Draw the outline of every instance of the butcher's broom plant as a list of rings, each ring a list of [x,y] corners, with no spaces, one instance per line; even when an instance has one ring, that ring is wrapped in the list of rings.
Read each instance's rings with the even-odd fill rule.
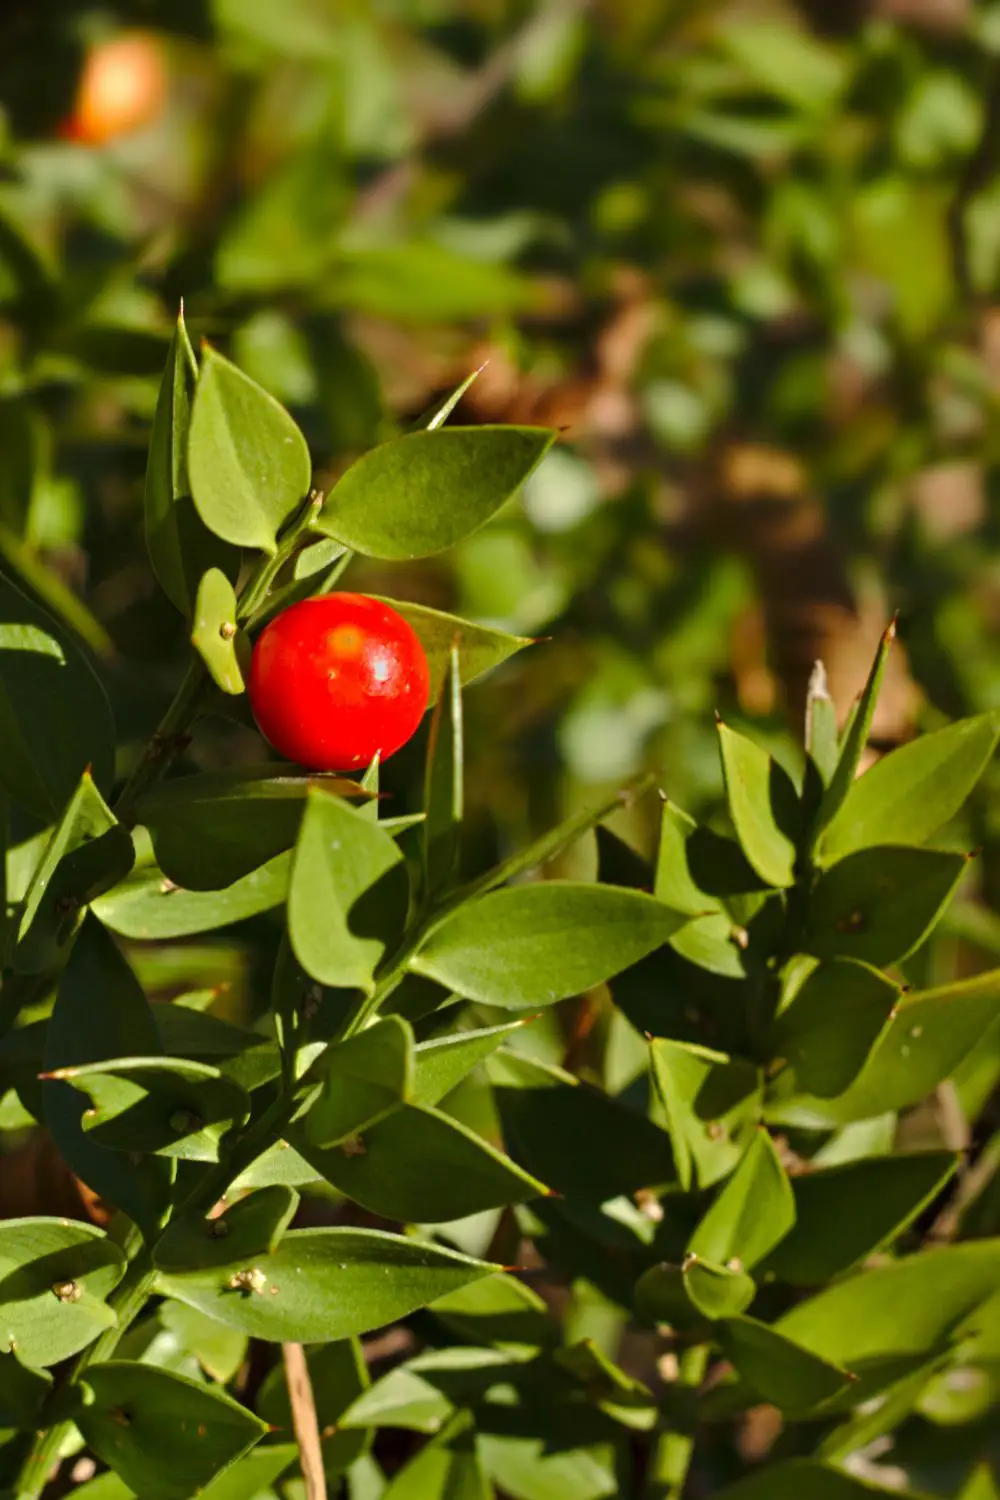
[[[888,630],[850,722],[841,730],[817,674],[800,767],[792,774],[736,728],[717,725],[728,815],[700,827],[662,791],[658,848],[649,864],[604,826],[619,798],[593,806],[483,873],[463,864],[463,693],[528,642],[413,604],[393,600],[377,619],[402,618],[428,709],[423,807],[400,814],[380,791],[377,753],[357,772],[266,760],[223,770],[199,770],[199,719],[239,705],[261,633],[305,600],[333,597],[355,556],[400,563],[445,550],[490,519],[542,458],[554,435],[538,428],[447,426],[453,401],[351,465],[325,498],[314,493],[307,443],[287,412],[211,347],[196,356],[180,322],[160,392],[147,468],[146,527],[152,569],[191,629],[188,670],[144,753],[124,765],[105,692],[82,647],[9,579],[0,579],[0,782],[6,804],[41,831],[6,848],[0,1060],[5,1126],[46,1129],[99,1222],[39,1216],[0,1225],[0,1487],[22,1500],[73,1490],[83,1500],[285,1497],[344,1493],[352,1500],[559,1500],[723,1494],[730,1500],[853,1500],[881,1492],[870,1454],[913,1416],[960,1421],[988,1410],[998,1391],[1000,1251],[994,1140],[974,1163],[934,1121],[943,1100],[974,1143],[999,1071],[1000,971],[922,987],[919,952],[970,869],[962,811],[995,750],[999,724],[988,715],[925,734],[859,774],[892,634]],[[146,962],[253,919],[270,959],[269,1006],[243,1025],[219,1015],[212,990],[150,1003],[139,977]],[[597,840],[597,880],[545,879],[547,864],[580,839]],[[736,1439],[750,1409],[771,1411],[766,1462],[750,1465]],[[562,1051],[552,1008],[577,996],[588,1045]],[[274,680],[298,683],[294,641]]]

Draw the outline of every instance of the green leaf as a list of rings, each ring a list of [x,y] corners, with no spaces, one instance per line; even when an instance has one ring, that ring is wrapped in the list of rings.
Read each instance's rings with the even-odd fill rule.
[[[475,1344],[494,1343],[504,1346],[546,1348],[559,1339],[559,1325],[551,1315],[544,1299],[516,1277],[504,1274],[485,1278],[437,1300],[432,1308],[435,1318],[450,1330]]]
[[[543,866],[610,814],[628,805],[653,783],[649,777],[640,777],[623,791],[619,791],[595,804],[582,808],[526,846],[510,855],[484,874],[460,889],[456,899],[464,899],[474,894],[482,894]]]
[[[437,1246],[373,1230],[335,1229],[289,1231],[273,1253],[218,1269],[205,1269],[160,1277],[161,1290],[254,1337],[279,1341],[328,1342],[361,1334],[392,1323],[462,1285],[495,1272],[500,1268]]]
[[[332,1478],[344,1470],[369,1448],[372,1436],[364,1430],[340,1431],[340,1420],[353,1403],[372,1385],[360,1343],[357,1339],[348,1339],[308,1348],[306,1358],[321,1436],[323,1465],[328,1478]],[[292,1429],[292,1415],[283,1363],[279,1363],[269,1374],[261,1387],[257,1402],[257,1411],[273,1428]]]
[[[545,1194],[546,1186],[488,1145],[469,1128],[432,1108],[403,1105],[371,1126],[363,1134],[337,1148],[318,1150],[292,1134],[292,1142],[337,1190],[381,1217],[405,1222],[442,1223]]]
[[[713,1337],[741,1375],[760,1397],[792,1416],[802,1415],[839,1395],[852,1384],[853,1378],[850,1372],[817,1356],[758,1320],[741,1316],[720,1321],[713,1331]]]
[[[502,1493],[518,1500],[598,1500],[620,1495],[623,1456],[607,1431],[601,1432],[598,1413],[582,1404],[574,1409],[563,1406],[547,1417],[545,1436],[532,1431],[524,1414],[520,1431],[517,1426],[517,1414],[495,1432],[479,1432],[478,1445],[485,1469]]]
[[[190,891],[179,888],[158,869],[148,867],[138,871],[93,903],[93,910],[103,923],[113,931],[132,939],[154,941],[211,931],[280,906],[286,899],[290,875],[291,853],[286,851],[224,889],[210,892]]]
[[[771,1252],[759,1270],[796,1285],[822,1285],[855,1266],[870,1254],[892,1243],[944,1188],[956,1170],[958,1159],[952,1153],[938,1151],[865,1158],[796,1176],[791,1180],[795,1203],[795,1225]]]
[[[485,1060],[529,1022],[530,1018],[521,1018],[516,1021],[492,1028],[460,1032],[418,1044],[414,1054],[414,1076],[411,1100],[416,1104],[434,1107],[461,1082],[477,1065]]]
[[[839,759],[838,732],[835,706],[829,692],[826,675],[822,662],[816,661],[809,682],[806,709],[806,737],[805,748],[816,773],[821,787],[827,788],[836,774]]]
[[[264,1500],[271,1500],[273,1485],[280,1476],[299,1461],[298,1446],[294,1443],[260,1445],[233,1464],[219,1472],[198,1494],[198,1500]],[[117,1500],[109,1495],[105,1500]]]
[[[785,1058],[794,1065],[798,1087],[820,1097],[830,1099],[844,1092],[859,1074],[900,996],[900,987],[877,970],[853,959],[837,958],[815,966],[773,1023],[772,1053]]]
[[[175,1301],[162,1302],[157,1311],[158,1322],[176,1337],[182,1347],[195,1356],[199,1364],[210,1377],[222,1384],[227,1384],[238,1372],[247,1353],[247,1340],[242,1334],[227,1328],[197,1310]]]
[[[726,1265],[735,1258],[743,1267],[751,1268],[764,1258],[794,1225],[795,1205],[791,1187],[770,1137],[762,1127],[755,1134],[735,1171],[708,1210],[689,1241],[688,1252],[704,1260]]]
[[[402,853],[392,837],[335,797],[313,789],[309,795],[294,855],[288,902],[288,929],[293,950],[301,965],[320,983],[372,991],[374,972],[389,948],[398,942],[405,924],[408,901],[408,882]]]
[[[206,527],[225,541],[274,553],[278,531],[310,491],[311,465],[307,444],[293,420],[277,401],[216,351],[204,345],[201,369],[191,411],[188,451],[188,467],[193,500]]]
[[[20,1428],[31,1430],[38,1428],[41,1409],[52,1388],[52,1378],[47,1371],[29,1367],[15,1352],[0,1354],[0,1423],[4,1427]]]
[[[581,883],[548,881],[496,890],[457,908],[433,929],[411,961],[410,968],[475,1001],[506,1008],[547,1005],[595,986],[659,947],[686,919],[649,895],[637,891]]]
[[[852,787],[868,741],[891,647],[896,635],[896,625],[894,619],[882,635],[872,668],[861,696],[845,730],[836,763],[821,801],[812,829],[813,843],[830,823],[841,807]]]
[[[212,564],[227,573],[234,573],[238,566],[223,543],[204,527],[193,505],[187,471],[187,452],[191,405],[198,371],[181,312],[168,355],[154,416],[146,472],[144,509],[147,548],[156,578],[171,601],[185,616],[191,617],[199,579]]]
[[[211,568],[204,573],[199,584],[193,614],[191,641],[215,684],[226,694],[239,695],[245,691],[245,674],[249,667],[250,645],[245,633],[237,629],[238,602],[232,583],[219,568]]]
[[[771,886],[786,887],[793,883],[796,852],[793,836],[797,811],[795,792],[786,774],[770,755],[755,743],[720,722],[718,728],[721,757],[730,814],[743,852],[756,873]]]
[[[188,1500],[227,1465],[243,1455],[267,1430],[266,1425],[221,1391],[149,1365],[122,1360],[89,1366],[85,1378],[90,1397],[75,1416],[85,1443],[135,1491],[154,1500]]]
[[[532,638],[513,635],[408,601],[382,597],[382,602],[388,604],[407,621],[421,642],[427,658],[430,675],[430,698],[435,699],[439,695],[449,667],[452,648],[457,639],[462,679],[465,686],[535,642]]]
[[[81,909],[129,873],[135,857],[132,840],[127,830],[117,822],[88,773],[84,773],[79,785],[51,836],[37,865],[24,898],[17,943],[13,957],[13,967],[21,973],[39,973],[55,964],[59,950],[76,927]]]
[[[966,855],[926,849],[888,847],[862,849],[830,866],[819,878],[810,899],[802,950],[821,958],[851,957],[874,965],[888,965],[901,960],[917,948],[938,919],[968,864]]]
[[[793,1459],[788,1461],[766,1465],[742,1479],[717,1491],[714,1500],[807,1500],[869,1500],[917,1500],[912,1492],[899,1489],[885,1489],[835,1468],[807,1459]]]
[[[494,1500],[494,1492],[479,1455],[468,1415],[464,1413],[456,1419],[462,1429],[455,1435],[452,1427],[427,1444],[396,1473],[383,1495],[383,1500]]]
[[[443,426],[482,371],[484,365],[471,371],[449,395],[436,403],[415,422],[410,430],[435,430]]]
[[[644,1272],[635,1286],[635,1308],[640,1321],[647,1324],[662,1322],[679,1326],[694,1326],[706,1319],[714,1321],[739,1315],[755,1299],[756,1287],[751,1277],[739,1267],[714,1264],[692,1254],[680,1266],[663,1263]]]
[[[828,110],[845,86],[849,76],[845,59],[838,51],[797,26],[782,20],[762,18],[759,24],[737,17],[725,17],[718,23],[715,34],[718,45],[746,72],[755,87],[799,110],[810,112]]]
[[[387,1016],[360,1032],[327,1048],[322,1057],[323,1079],[322,1087],[303,1122],[303,1136],[313,1147],[332,1147],[368,1129],[411,1096],[414,1076],[414,1047],[412,1030],[406,1021],[397,1016]]]
[[[162,1051],[159,1036],[148,1002],[131,969],[98,920],[90,914],[85,918],[62,975],[47,1034],[44,1058],[45,1073],[107,1061],[123,1048],[137,1055],[154,1056]],[[162,1157],[135,1162],[127,1152],[112,1150],[98,1143],[82,1126],[87,1100],[68,1083],[51,1079],[41,1085],[46,1121],[65,1162],[96,1193],[122,1210],[137,1224],[147,1239],[153,1237],[167,1208],[175,1164]]]
[[[160,1154],[195,1161],[216,1161],[220,1136],[250,1115],[250,1099],[243,1089],[213,1066],[177,1058],[133,1057],[60,1068],[42,1076],[63,1079],[89,1098],[91,1106],[82,1117],[83,1128],[93,1140],[114,1150]]]
[[[547,429],[511,426],[443,428],[403,435],[368,452],[344,473],[329,496],[313,526],[364,555],[390,560],[416,558],[444,551],[483,525],[518,489],[554,441],[555,434]]]
[[[136,819],[149,829],[158,864],[166,876],[186,890],[219,890],[235,884],[296,842],[308,793],[313,786],[337,796],[365,797],[365,791],[348,778],[336,776],[306,776],[290,774],[281,764],[265,764],[236,771],[212,772],[171,779],[141,796],[136,805]]]
[[[1000,724],[993,714],[983,714],[919,738],[889,753],[853,783],[819,843],[818,856],[823,864],[831,864],[858,849],[894,843],[913,846],[923,844],[958,811],[978,781],[995,750],[1000,730]]]
[[[690,962],[709,971],[736,978],[744,978],[745,970],[737,926],[725,909],[719,896],[709,894],[698,886],[691,871],[691,858],[705,862],[703,850],[707,830],[699,829],[695,821],[668,800],[663,802],[654,887],[654,894],[669,907],[690,914],[692,919],[670,939],[670,946]]]
[[[674,1152],[679,1182],[684,1191],[689,1191],[696,1175],[699,1187],[706,1188],[728,1174],[742,1157],[748,1133],[756,1128],[761,1109],[761,1084],[757,1069],[748,1062],[692,1044],[654,1037],[650,1044],[650,1062],[653,1088],[660,1103]]]
[[[992,1239],[931,1249],[876,1269],[861,1272],[839,1282],[793,1308],[776,1325],[780,1332],[829,1360],[857,1370],[863,1361],[891,1355],[925,1355],[935,1351],[963,1319],[995,1292],[1000,1271],[1000,1240]]]
[[[965,1486],[959,1494],[958,1500],[997,1500],[1000,1495],[1000,1491],[992,1469],[988,1464],[981,1464],[974,1470]]]
[[[55,622],[6,578],[0,574],[0,784],[28,810],[46,822],[58,817],[76,790],[82,774],[89,770],[98,789],[107,794],[114,776],[115,729],[106,695],[83,653]]]
[[[505,1139],[528,1169],[569,1201],[599,1205],[618,1196],[673,1181],[674,1173],[669,1137],[642,1114],[562,1070],[511,1052],[494,1055],[488,1065]]]
[[[115,1314],[104,1301],[125,1273],[125,1257],[119,1248],[101,1231],[91,1225],[52,1218],[24,1218],[5,1221],[0,1239],[0,1325],[4,1346],[14,1345],[18,1357],[30,1366],[54,1365],[80,1351],[115,1323]]]
[[[423,878],[425,900],[450,887],[458,864],[463,813],[463,726],[462,693],[458,644],[453,644],[451,652],[450,665],[431,717],[426,760],[424,803],[425,819],[422,829]]]
[[[810,1100],[809,1111],[818,1122],[844,1123],[907,1108],[923,1099],[950,1075],[1000,1012],[1000,971],[991,971],[974,978],[901,997],[859,1075],[848,1091],[827,1102]],[[772,1117],[777,1119],[782,1112],[780,1105]]]
[[[269,1257],[275,1252],[298,1208],[299,1194],[287,1185],[274,1184],[259,1188],[231,1204],[222,1214],[209,1218],[183,1213],[173,1218],[154,1247],[153,1258],[158,1270],[174,1273],[229,1266],[235,1262]]]

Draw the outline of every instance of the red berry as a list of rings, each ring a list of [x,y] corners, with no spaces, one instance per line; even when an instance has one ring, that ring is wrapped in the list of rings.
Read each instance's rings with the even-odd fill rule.
[[[428,705],[430,683],[427,659],[418,637],[403,617],[381,601],[358,594],[337,593],[292,605],[264,628],[253,649],[248,688],[252,711],[262,735],[284,756],[310,769],[348,771],[369,765],[377,752],[384,761],[412,738]]]

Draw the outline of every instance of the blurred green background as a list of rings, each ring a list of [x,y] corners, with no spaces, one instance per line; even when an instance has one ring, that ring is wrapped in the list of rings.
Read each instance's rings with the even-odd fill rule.
[[[996,506],[1000,372],[1000,5],[958,0],[604,0],[135,0],[93,8],[68,0],[3,0],[0,36],[0,560],[70,622],[100,659],[126,743],[123,772],[160,714],[186,652],[185,625],[158,589],[143,551],[141,498],[148,429],[172,321],[182,297],[191,330],[221,346],[290,408],[309,436],[321,483],[483,365],[455,420],[540,422],[560,427],[563,439],[515,504],[448,556],[407,568],[355,562],[346,586],[420,600],[545,639],[469,694],[470,865],[507,851],[581,802],[647,768],[690,813],[710,817],[721,793],[711,713],[750,726],[791,765],[799,754],[805,683],[820,656],[842,715],[862,684],[879,631],[898,608],[902,641],[876,723],[877,750],[949,717],[1000,705],[1000,534]],[[921,977],[943,978],[1000,951],[1000,802],[994,773],[968,815],[984,855],[940,939],[920,957]],[[122,36],[138,39],[156,96],[136,128],[80,140],[78,91],[89,62]],[[265,754],[245,717],[204,724],[192,753],[202,766]],[[388,785],[403,807],[418,794],[420,743],[388,767]],[[649,846],[656,809],[642,802],[618,821],[635,844]]]

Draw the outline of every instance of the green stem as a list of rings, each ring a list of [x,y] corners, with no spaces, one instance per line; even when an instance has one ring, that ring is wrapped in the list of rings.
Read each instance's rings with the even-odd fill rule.
[[[707,1343],[688,1348],[680,1355],[678,1379],[669,1391],[671,1424],[668,1429],[659,1433],[652,1451],[646,1486],[646,1500],[680,1500],[686,1484],[695,1447],[694,1406],[697,1392],[704,1378],[709,1352]]]
[[[136,803],[141,795],[162,776],[186,741],[188,731],[210,689],[210,680],[200,658],[193,658],[177,691],[160,724],[148,743],[139,761],[114,803],[114,811],[120,822],[128,824],[134,820]]]
[[[292,557],[302,536],[306,533],[322,506],[324,498],[314,491],[281,537],[273,555],[264,557],[248,580],[240,596],[237,623],[244,626],[250,622],[255,613],[265,600],[275,579],[282,568]]]

